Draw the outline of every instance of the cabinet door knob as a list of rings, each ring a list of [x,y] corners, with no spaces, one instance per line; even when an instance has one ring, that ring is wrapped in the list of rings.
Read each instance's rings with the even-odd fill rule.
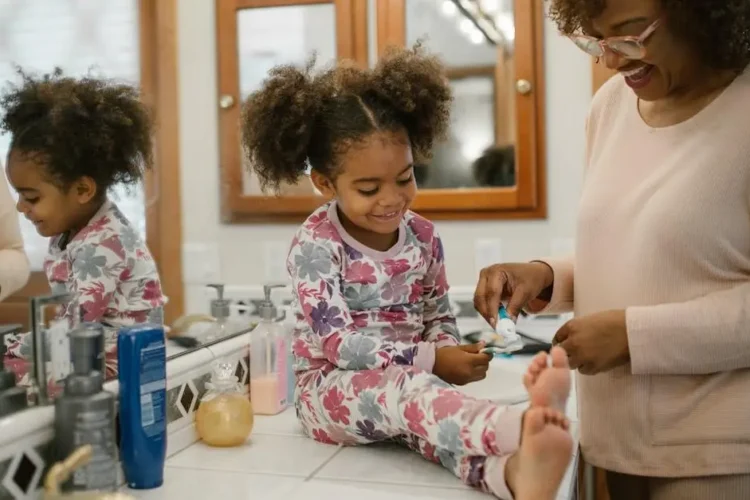
[[[526,95],[530,94],[532,90],[532,86],[531,82],[525,79],[520,79],[516,81],[516,91],[522,95]]]
[[[219,104],[222,110],[223,109],[228,109],[235,105],[235,100],[233,96],[229,95],[223,95],[220,97]]]

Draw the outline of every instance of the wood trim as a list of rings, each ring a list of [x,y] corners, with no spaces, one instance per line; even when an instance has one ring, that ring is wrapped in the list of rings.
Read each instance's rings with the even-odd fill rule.
[[[229,0],[235,4],[236,9],[258,8],[271,7],[277,7],[301,5],[324,4],[328,4],[333,3],[333,0]]]
[[[377,54],[381,56],[386,53],[389,46],[399,47],[404,47],[406,44],[406,7],[405,0],[376,0],[377,32]]]
[[[446,69],[446,75],[449,80],[478,77],[495,77],[496,66],[486,65],[484,66],[472,66],[450,67]]]
[[[514,0],[515,24],[530,29],[516,29],[514,58],[514,74],[516,80],[526,79],[531,83],[532,90],[528,95],[515,94],[517,186],[510,189],[420,190],[413,206],[415,210],[433,219],[546,218],[546,166],[544,96],[544,54],[543,41],[544,15],[543,0]],[[405,46],[405,0],[378,0],[378,48],[380,56],[390,45],[400,42],[400,46]],[[498,50],[498,59],[506,56]]]
[[[146,210],[147,244],[157,264],[164,292],[170,299],[165,311],[165,319],[169,322],[183,313],[184,299],[182,276],[182,263],[181,212],[179,170],[178,87],[177,61],[176,0],[139,0],[139,52],[141,83],[144,101],[152,107],[157,123],[155,142],[155,163],[153,172],[148,172],[144,181],[144,191],[147,204]],[[0,322],[20,323],[29,329],[29,298],[50,293],[46,275],[41,271],[34,271],[26,286],[0,304]]]
[[[145,99],[153,108],[157,123],[155,142],[155,161],[154,170],[148,173],[144,183],[146,207],[147,244],[157,264],[163,289],[169,300],[165,310],[165,322],[170,323],[184,313],[184,291],[182,275],[182,243],[179,138],[179,89],[177,59],[177,0],[140,0],[141,40],[141,83]]]
[[[608,68],[606,66],[601,59],[598,63],[595,59],[592,63],[592,92],[595,94],[602,85],[617,72]]]
[[[310,195],[278,197],[245,195],[243,191],[244,177],[242,169],[241,142],[239,123],[241,114],[239,79],[236,14],[243,6],[262,7],[286,5],[321,4],[335,4],[338,59],[350,59],[363,66],[368,66],[367,24],[368,20],[367,2],[359,0],[216,0],[217,57],[218,61],[218,100],[223,96],[231,96],[235,103],[228,108],[220,110],[219,123],[221,203],[220,209],[222,221],[226,223],[257,222],[278,222],[291,213],[295,221],[300,221],[324,201],[321,197]]]

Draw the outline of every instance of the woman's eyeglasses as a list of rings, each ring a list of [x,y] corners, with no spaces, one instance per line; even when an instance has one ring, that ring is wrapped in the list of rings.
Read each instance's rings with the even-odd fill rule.
[[[588,54],[594,57],[602,57],[608,49],[618,55],[625,58],[635,60],[639,60],[644,58],[646,54],[645,43],[647,40],[659,26],[660,20],[656,19],[651,25],[646,28],[640,36],[622,36],[600,39],[582,34],[572,35],[569,38],[581,49]]]

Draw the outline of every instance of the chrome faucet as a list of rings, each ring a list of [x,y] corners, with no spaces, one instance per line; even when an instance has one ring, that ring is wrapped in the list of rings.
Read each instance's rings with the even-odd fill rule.
[[[30,393],[36,396],[36,405],[46,405],[49,401],[46,362],[47,355],[46,351],[44,311],[46,306],[51,305],[60,305],[65,304],[73,298],[72,294],[66,293],[58,293],[45,296],[35,297],[31,298],[30,315],[30,319],[32,339],[33,376],[30,377],[31,384]]]

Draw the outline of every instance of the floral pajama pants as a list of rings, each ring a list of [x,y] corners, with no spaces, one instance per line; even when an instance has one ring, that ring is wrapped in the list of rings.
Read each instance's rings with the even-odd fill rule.
[[[490,492],[484,470],[489,457],[507,457],[519,448],[522,411],[469,397],[432,374],[410,366],[391,365],[383,370],[349,371],[336,369],[326,374],[322,370],[298,374],[298,386],[295,402],[298,417],[308,435],[319,442],[350,445],[390,441],[401,443],[431,461],[442,464],[468,485]],[[510,497],[509,493],[503,492],[499,496]]]

